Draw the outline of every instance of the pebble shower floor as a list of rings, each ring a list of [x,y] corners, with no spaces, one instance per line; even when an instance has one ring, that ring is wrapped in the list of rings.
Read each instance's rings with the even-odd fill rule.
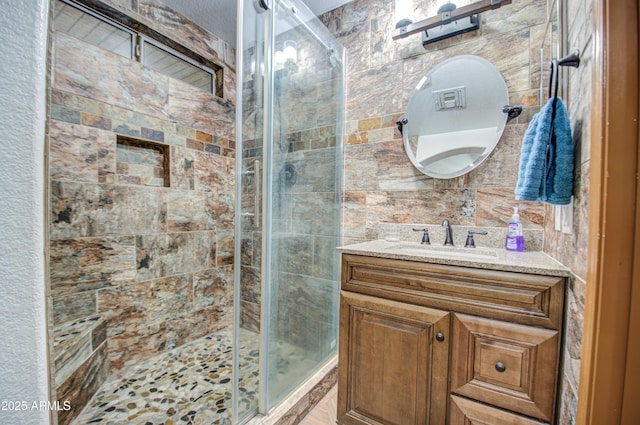
[[[231,425],[232,369],[232,330],[224,330],[218,333],[212,334],[153,358],[125,368],[108,378],[83,411],[72,423],[76,425],[93,424],[114,425],[118,424],[165,425],[179,424],[206,425]],[[241,347],[239,355],[240,383],[240,411],[247,411],[257,404],[258,370],[258,335],[247,331],[242,333],[241,341],[249,343]]]

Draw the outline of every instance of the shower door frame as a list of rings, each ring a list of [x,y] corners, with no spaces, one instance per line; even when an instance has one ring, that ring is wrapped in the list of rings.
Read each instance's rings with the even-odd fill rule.
[[[260,217],[261,222],[259,227],[262,231],[261,263],[260,342],[258,401],[258,414],[266,414],[286,399],[288,395],[274,403],[269,402],[269,338],[271,326],[271,298],[273,294],[271,286],[272,271],[271,267],[272,253],[271,237],[273,230],[272,221],[270,217],[273,210],[273,176],[275,85],[275,73],[265,71],[262,82],[262,154],[261,187],[255,189],[261,193],[261,205],[256,205],[255,215]],[[233,373],[234,378],[233,412],[234,423],[247,422],[253,417],[249,415],[239,421],[238,413],[238,363],[240,311],[240,267],[242,231],[242,194],[241,175],[243,168],[242,154],[243,102],[242,88],[244,76],[243,28],[239,27],[237,33],[237,75],[236,144],[237,148],[236,167],[236,201],[235,252],[234,321],[235,327],[234,348]],[[344,129],[344,107],[346,83],[346,49],[334,39],[327,42],[297,14],[299,24],[327,50],[328,56],[335,55],[335,59],[341,63],[340,73],[335,90],[337,104],[335,126],[336,130],[335,169],[334,223],[337,223],[335,242],[339,244],[341,236],[342,166],[342,152]],[[257,12],[256,18],[264,14],[264,70],[273,70],[276,31],[274,9],[282,4],[291,9],[295,15],[297,10],[308,8],[297,0],[274,0],[265,2],[269,7],[263,12]],[[244,7],[244,0],[237,0],[238,23],[243,23]],[[317,364],[315,371],[319,370],[334,359],[337,354],[337,343],[333,355]],[[334,281],[339,282],[339,267],[336,263]],[[334,296],[336,309],[340,289],[336,287]],[[257,60],[259,57],[257,53],[255,71],[258,76],[260,66]],[[256,51],[261,40],[256,33]],[[337,342],[337,325],[335,338]],[[327,30],[327,35],[333,37]]]

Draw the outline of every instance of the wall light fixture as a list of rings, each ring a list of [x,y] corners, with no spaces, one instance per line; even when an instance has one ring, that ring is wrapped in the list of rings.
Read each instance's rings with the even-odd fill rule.
[[[511,4],[513,0],[481,0],[476,2],[465,5],[458,8],[454,3],[450,2],[445,4],[438,9],[438,14],[429,18],[413,23],[409,19],[400,21],[396,24],[396,28],[392,33],[393,40],[398,40],[419,33],[423,33],[423,45],[459,34],[477,29],[479,26],[479,14],[486,11],[500,8],[501,6]]]
[[[284,60],[287,61],[292,60],[290,61],[297,62],[297,45],[295,41],[291,40],[287,40],[285,41],[284,42]]]

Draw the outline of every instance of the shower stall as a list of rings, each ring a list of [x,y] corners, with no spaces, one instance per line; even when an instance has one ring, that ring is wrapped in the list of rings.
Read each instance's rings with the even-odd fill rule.
[[[236,220],[235,285],[235,417],[240,423],[259,413],[267,413],[292,394],[336,354],[339,283],[339,261],[336,251],[340,236],[341,170],[344,98],[345,50],[306,6],[298,0],[242,0],[238,6],[238,65]]]
[[[336,363],[339,260],[335,250],[340,237],[341,165],[345,52],[316,17],[299,1],[238,0],[238,56],[233,47],[168,6],[164,0],[148,0],[130,9],[117,0],[53,0],[49,110],[46,144],[48,151],[48,278],[52,395],[72,406],[54,413],[59,425],[168,423],[241,424],[260,414],[277,423],[277,414]]]

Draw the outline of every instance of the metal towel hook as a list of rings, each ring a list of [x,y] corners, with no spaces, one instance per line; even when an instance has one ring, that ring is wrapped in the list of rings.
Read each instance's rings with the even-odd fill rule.
[[[579,50],[575,50],[574,52],[562,58],[558,61],[558,65],[561,66],[569,66],[573,67],[578,68],[580,63],[580,56],[579,58],[580,53]]]
[[[564,66],[579,67],[580,60],[579,55],[579,50],[576,50],[571,54],[564,57],[559,60],[552,60],[550,63],[550,77],[548,97],[552,98],[552,85],[553,87],[553,99],[550,130],[551,134],[550,137],[550,143],[554,143],[553,137],[551,137],[553,133],[553,124],[555,120],[556,112],[556,107],[558,96],[558,85],[559,81],[558,74],[558,66]]]
[[[578,49],[572,53],[558,60],[552,60],[550,63],[550,76],[548,96],[550,99],[552,96],[557,99],[558,91],[558,66],[568,66],[578,68],[580,63],[580,53]]]

